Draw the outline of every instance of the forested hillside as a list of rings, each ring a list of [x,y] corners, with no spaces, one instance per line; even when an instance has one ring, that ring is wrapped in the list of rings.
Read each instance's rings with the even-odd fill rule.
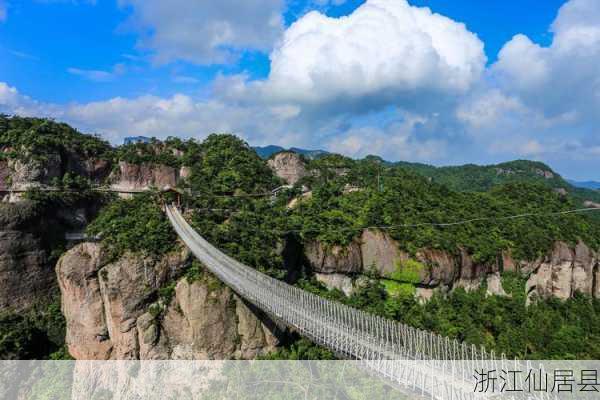
[[[597,252],[600,248],[600,223],[589,214],[563,213],[579,206],[578,192],[543,164],[521,161],[488,167],[437,168],[422,165],[386,163],[374,156],[358,161],[334,154],[299,161],[306,163],[302,178],[291,188],[272,196],[271,191],[285,183],[247,143],[232,135],[211,135],[202,141],[172,139],[112,148],[100,139],[82,134],[65,125],[43,120],[1,117],[0,142],[7,177],[17,175],[9,168],[15,160],[28,165],[55,160],[59,168],[52,174],[29,176],[37,184],[56,185],[67,180],[66,188],[78,189],[49,197],[35,191],[29,181],[28,205],[52,212],[81,201],[95,204],[84,222],[90,237],[99,237],[105,263],[128,257],[155,262],[181,248],[161,209],[162,202],[173,200],[155,188],[152,172],[168,166],[174,186],[182,193],[186,217],[201,235],[231,256],[261,271],[311,291],[387,317],[514,356],[529,358],[600,358],[600,304],[593,286],[574,286],[561,300],[531,296],[532,289],[525,283],[545,264],[551,269],[566,262],[550,258],[559,243],[578,257],[583,247],[592,254],[589,274],[597,273]],[[66,357],[60,337],[65,323],[57,313],[57,297],[41,311],[1,310],[0,357]],[[151,191],[128,199],[96,198],[87,189],[93,185],[108,185],[128,165],[143,166],[145,173],[134,177]],[[174,299],[176,283],[185,276],[191,282],[208,273],[197,262],[178,264],[176,273],[144,300],[154,305],[150,315],[158,321]],[[364,232],[370,231],[376,246],[384,244],[402,256],[389,271],[375,271],[365,264]],[[270,358],[328,357],[332,355],[290,336],[285,346]],[[316,279],[329,274],[351,283],[347,294]],[[508,270],[506,255],[531,267]],[[501,276],[501,287],[490,293],[488,276]],[[92,163],[73,163],[75,153],[96,160]],[[461,280],[467,266],[472,272],[467,286]],[[427,299],[417,298],[417,291],[426,289],[432,293]],[[218,282],[209,281],[207,289],[217,292]],[[47,257],[44,265],[56,263],[56,256]],[[52,250],[64,252],[63,242]],[[48,340],[39,348],[40,334]],[[425,272],[436,278],[424,282]],[[584,268],[572,261],[568,268]],[[86,196],[71,198],[80,191]],[[36,155],[33,159],[20,154]]]
[[[512,183],[536,183],[560,191],[564,190],[581,204],[586,201],[600,202],[600,192],[593,190],[574,186],[563,178],[544,163],[525,160],[518,160],[494,165],[482,166],[470,164],[461,166],[441,167],[436,167],[429,165],[416,163],[400,162],[393,164],[416,172],[428,178],[432,181],[441,184],[458,191],[486,191],[497,185]]]

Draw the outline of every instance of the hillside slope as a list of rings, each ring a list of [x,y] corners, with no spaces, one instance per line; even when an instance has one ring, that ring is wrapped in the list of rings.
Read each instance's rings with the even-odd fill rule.
[[[24,198],[9,198],[19,207],[29,204],[44,214],[73,211],[69,216],[100,242],[76,245],[60,240],[63,230],[40,234],[49,247],[25,249],[0,258],[0,281],[28,283],[35,274],[15,255],[45,251],[38,285],[10,285],[26,299],[38,296],[32,287],[60,285],[63,317],[57,314],[57,297],[46,301],[45,308],[25,318],[26,310],[0,309],[0,336],[8,339],[0,344],[0,355],[8,357],[58,357],[65,340],[73,356],[85,358],[256,357],[291,339],[253,309],[244,309],[236,297],[183,252],[160,207],[163,200],[156,191],[130,198],[107,198],[80,218],[78,211],[98,200],[86,190],[93,184],[150,189],[167,185],[182,188],[186,217],[199,233],[234,258],[274,277],[362,309],[514,355],[544,357],[597,357],[594,349],[581,348],[574,342],[600,343],[599,223],[585,215],[546,216],[537,214],[562,212],[577,206],[575,197],[558,192],[561,177],[535,163],[528,179],[496,182],[487,190],[456,190],[400,165],[387,164],[377,157],[355,160],[333,154],[311,159],[283,153],[269,164],[246,143],[233,135],[212,135],[202,142],[171,139],[111,148],[99,140],[52,121],[9,118],[0,125],[1,150],[4,156],[0,171],[8,188],[21,176],[20,187],[54,186],[70,190],[49,196],[31,189]],[[88,155],[82,160],[103,161],[102,174],[92,174],[69,161],[74,153]],[[36,223],[24,221],[24,225],[5,225],[1,231],[30,232]],[[270,193],[286,179],[296,184],[273,198]],[[52,340],[42,350],[35,347],[40,334]],[[7,245],[19,248],[12,236],[3,234]],[[536,214],[536,218],[508,218],[523,213]],[[526,169],[525,165],[512,165],[505,169]],[[294,351],[277,353],[293,357]],[[517,173],[505,173],[512,180]],[[513,347],[512,336],[520,340]]]

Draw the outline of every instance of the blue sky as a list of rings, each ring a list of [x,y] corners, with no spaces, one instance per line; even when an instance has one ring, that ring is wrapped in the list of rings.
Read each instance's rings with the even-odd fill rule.
[[[197,88],[185,83],[173,82],[175,76],[191,77],[206,85],[219,73],[233,74],[245,71],[258,78],[267,76],[269,68],[268,53],[250,52],[234,65],[198,66],[184,61],[158,67],[142,60],[149,54],[136,48],[138,34],[127,28],[127,21],[132,12],[131,7],[120,7],[116,1],[99,0],[95,3],[67,1],[28,1],[10,2],[10,16],[0,27],[0,58],[5,61],[0,64],[0,77],[31,97],[48,102],[92,101],[117,96],[134,96],[150,93],[162,96],[180,92],[193,93]],[[563,0],[550,0],[541,2],[537,0],[486,2],[467,0],[413,0],[411,4],[429,7],[438,12],[463,22],[484,41],[487,57],[494,61],[500,48],[517,33],[525,33],[537,42],[548,43],[551,35],[547,30]],[[351,0],[337,6],[321,7],[305,0],[291,2],[285,13],[285,22],[288,26],[308,10],[319,9],[332,16],[348,15],[365,1]],[[69,68],[109,71],[120,63],[136,68],[135,72],[100,84],[68,72]],[[133,61],[129,56],[140,57]]]
[[[402,159],[438,164],[489,163],[525,157],[547,162],[563,174],[578,179],[600,179],[600,134],[596,129],[600,112],[600,73],[589,66],[600,61],[600,3],[593,0],[522,0],[518,1],[424,0],[261,0],[206,2],[148,0],[0,0],[0,112],[49,116],[70,122],[82,130],[99,133],[116,144],[129,135],[181,136],[202,138],[213,131],[236,132],[253,144],[274,144],[323,148],[359,158],[372,152],[393,160]]]

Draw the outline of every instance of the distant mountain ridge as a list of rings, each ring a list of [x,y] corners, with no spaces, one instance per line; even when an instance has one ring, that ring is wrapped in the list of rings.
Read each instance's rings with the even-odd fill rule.
[[[600,204],[600,182],[578,182],[565,179],[550,167],[542,162],[525,160],[518,160],[489,165],[468,164],[456,166],[446,166],[438,167],[426,164],[401,161],[393,162],[387,161],[376,155],[369,155],[364,159],[371,159],[389,167],[401,167],[412,171],[426,177],[431,181],[441,184],[457,191],[481,192],[490,190],[493,186],[511,183],[537,183],[551,188],[561,193],[569,194],[581,204],[591,201]],[[281,151],[291,151],[303,155],[311,160],[322,157],[335,156],[335,153],[319,150],[308,150],[293,147],[289,149],[274,145],[253,148],[261,158],[266,159]]]
[[[322,150],[310,150],[294,147],[287,149],[283,147],[275,145],[270,145],[266,146],[260,146],[252,147],[261,158],[266,159],[270,157],[274,154],[284,151],[290,151],[295,153],[300,154],[310,159],[314,159],[332,153]]]
[[[576,187],[580,188],[596,190],[600,190],[600,182],[592,181],[583,181],[567,180],[570,184]]]

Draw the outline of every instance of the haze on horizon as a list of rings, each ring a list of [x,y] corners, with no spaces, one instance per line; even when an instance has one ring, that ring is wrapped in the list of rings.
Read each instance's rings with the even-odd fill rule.
[[[0,0],[0,113],[51,117],[71,124],[85,132],[98,133],[113,143],[121,143],[125,136],[194,137],[201,139],[212,132],[232,132],[253,144],[322,149],[358,158],[373,153],[391,161],[401,160],[440,165],[472,163],[488,164],[520,158],[544,161],[564,176],[576,180],[600,180],[600,68],[600,3],[596,0],[570,0],[485,2],[428,0],[263,0],[204,2],[145,0],[27,0]]]

